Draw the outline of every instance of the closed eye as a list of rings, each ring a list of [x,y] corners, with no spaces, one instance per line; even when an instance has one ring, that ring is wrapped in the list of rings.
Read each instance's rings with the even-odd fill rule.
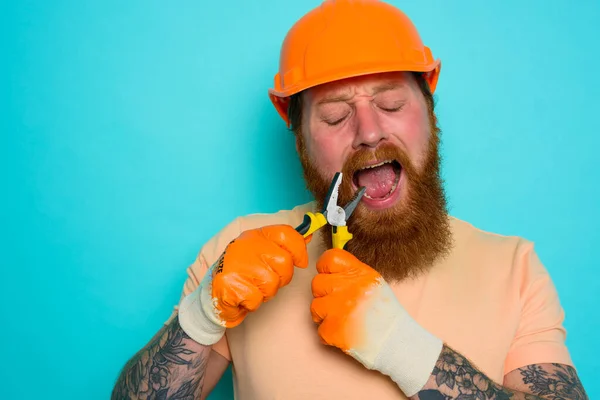
[[[387,112],[395,112],[399,111],[403,108],[407,101],[406,95],[403,91],[399,90],[391,90],[383,92],[377,95],[373,103],[380,109]]]
[[[334,126],[339,124],[345,120],[347,118],[348,114],[347,114],[339,118],[331,119],[327,119],[323,118],[322,121],[326,123],[326,124],[330,126]]]
[[[400,105],[390,107],[386,107],[378,106],[381,110],[388,112],[396,112],[401,110],[404,106],[404,104],[398,104]]]

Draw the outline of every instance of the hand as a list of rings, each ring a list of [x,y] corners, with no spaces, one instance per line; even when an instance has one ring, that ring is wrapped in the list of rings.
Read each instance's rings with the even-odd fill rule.
[[[372,368],[381,346],[391,331],[395,319],[401,317],[404,313],[393,292],[377,271],[360,261],[349,252],[338,249],[331,249],[324,253],[318,261],[316,266],[318,273],[312,280],[312,290],[314,298],[311,307],[311,312],[314,322],[319,324],[318,333],[323,343],[337,347],[355,358],[368,368]]]
[[[347,251],[335,248],[325,252],[319,259],[316,266],[318,273],[313,279],[312,284],[313,299],[311,309],[313,321],[319,325],[318,333],[323,343],[337,347],[369,369],[376,370],[391,377],[405,393],[409,397],[418,392],[426,383],[442,349],[443,342],[426,331],[414,321],[399,302],[391,288],[379,273]]]
[[[209,268],[198,288],[184,299],[179,309],[179,321],[184,331],[195,340],[204,345],[215,344],[223,335],[226,328],[231,328],[240,324],[249,312],[255,311],[263,303],[274,297],[279,289],[289,283],[293,277],[294,267],[306,268],[308,264],[307,244],[311,237],[305,238],[288,225],[273,225],[244,232],[229,244],[216,262]]]

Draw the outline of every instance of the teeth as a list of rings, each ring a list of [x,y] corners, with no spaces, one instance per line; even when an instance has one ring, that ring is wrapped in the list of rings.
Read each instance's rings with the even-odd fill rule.
[[[373,168],[379,167],[383,165],[388,163],[392,163],[394,161],[390,160],[387,160],[380,163],[364,167],[365,168],[361,168],[361,170]]]

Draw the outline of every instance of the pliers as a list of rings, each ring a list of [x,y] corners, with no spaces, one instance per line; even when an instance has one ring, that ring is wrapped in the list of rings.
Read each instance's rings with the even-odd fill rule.
[[[353,236],[349,231],[346,223],[356,208],[362,197],[366,193],[366,188],[362,187],[357,191],[353,197],[343,208],[337,204],[339,188],[342,181],[342,172],[337,172],[334,176],[325,199],[323,210],[317,213],[307,212],[304,216],[304,221],[295,229],[305,237],[307,237],[328,224],[332,226],[332,241],[333,248],[344,249],[347,243]]]

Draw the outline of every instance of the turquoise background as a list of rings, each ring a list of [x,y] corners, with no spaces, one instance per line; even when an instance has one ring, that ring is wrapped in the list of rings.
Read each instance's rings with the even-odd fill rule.
[[[289,26],[319,1],[238,1],[232,2],[131,0],[73,1],[4,1],[0,7],[0,161],[2,195],[0,199],[2,328],[0,374],[3,378],[2,399],[107,399],[120,368],[159,328],[178,300],[186,270],[202,244],[235,216],[255,212],[272,212],[307,200],[292,140],[266,96],[277,68],[279,46]],[[443,136],[444,171],[452,214],[489,231],[523,236],[537,243],[537,249],[557,285],[566,314],[569,347],[591,398],[600,398],[598,345],[600,276],[597,251],[600,240],[598,89],[600,1],[501,1],[432,1],[393,1],[415,21],[425,41],[444,62],[436,97]],[[229,371],[211,399],[231,398],[231,375]]]

